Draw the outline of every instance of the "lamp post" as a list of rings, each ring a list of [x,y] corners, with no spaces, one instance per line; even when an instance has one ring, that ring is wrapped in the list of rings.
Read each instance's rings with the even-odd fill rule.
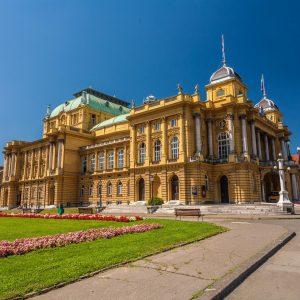
[[[278,161],[278,165],[274,166],[274,169],[278,169],[279,176],[280,180],[280,184],[279,201],[277,202],[277,206],[278,206],[284,211],[293,213],[294,211],[294,207],[293,203],[289,200],[288,192],[286,191],[285,182],[284,164],[284,160],[281,153],[279,153],[277,163]],[[287,170],[290,170],[290,167],[288,167]]]
[[[153,198],[153,188],[154,176],[152,175],[150,175],[151,190],[150,200],[151,199]]]

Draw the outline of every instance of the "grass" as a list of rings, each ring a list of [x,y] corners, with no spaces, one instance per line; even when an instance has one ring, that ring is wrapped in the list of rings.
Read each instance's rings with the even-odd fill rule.
[[[82,275],[91,272],[123,262],[135,260],[150,254],[167,249],[177,244],[184,242],[192,241],[210,236],[224,231],[225,229],[216,225],[204,222],[191,222],[168,220],[145,220],[146,223],[161,223],[165,228],[138,234],[124,235],[110,239],[69,245],[65,247],[39,250],[20,256],[11,256],[0,259],[0,300],[24,295],[29,292],[37,291],[61,282],[69,282],[78,278]],[[0,239],[14,239],[18,237],[24,237],[44,235],[90,228],[113,226],[133,225],[142,222],[122,223],[102,221],[51,220],[35,219],[0,218]]]

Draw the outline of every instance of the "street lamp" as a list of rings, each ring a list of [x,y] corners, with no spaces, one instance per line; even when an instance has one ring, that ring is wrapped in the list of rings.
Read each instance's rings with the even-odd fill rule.
[[[152,175],[150,175],[151,188],[151,192],[150,199],[154,198],[153,197],[153,188],[154,176]]]
[[[279,201],[277,202],[277,206],[279,206],[283,211],[290,212],[294,212],[294,207],[293,203],[289,200],[288,193],[286,190],[285,183],[284,161],[284,160],[281,153],[279,153],[277,163],[278,161],[278,166],[276,165],[275,164],[274,169],[278,170],[280,180],[280,184]],[[287,170],[290,170],[290,167],[288,167]]]

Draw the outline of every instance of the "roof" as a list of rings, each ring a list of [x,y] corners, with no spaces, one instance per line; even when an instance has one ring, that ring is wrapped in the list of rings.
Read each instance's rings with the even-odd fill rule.
[[[129,116],[129,112],[128,114],[123,114],[116,117],[114,117],[99,123],[92,128],[91,131],[92,131],[109,126],[116,124],[122,123],[124,122],[128,122],[127,117]]]
[[[233,78],[235,78],[241,81],[243,81],[242,80],[239,74],[236,72],[230,67],[228,67],[225,63],[221,68],[214,72],[210,78],[210,83],[215,83],[227,80]]]
[[[257,108],[259,108],[263,110],[264,112],[269,111],[275,110],[279,110],[277,106],[274,102],[274,101],[271,100],[265,97],[259,101],[254,107]]]
[[[111,114],[116,116],[122,114],[127,113],[131,110],[127,106],[127,102],[120,100],[120,102],[114,101],[109,100],[109,98],[105,99],[99,97],[92,94],[86,93],[87,100],[83,102],[81,94],[74,99],[66,101],[55,108],[51,111],[49,118],[57,116],[62,112],[68,112],[73,110],[77,108],[81,105],[85,105],[93,109]],[[120,104],[125,102],[126,106]],[[84,90],[82,91],[88,91]],[[100,91],[99,94],[100,96]],[[79,94],[74,94],[77,95]],[[119,99],[114,99],[117,100]]]

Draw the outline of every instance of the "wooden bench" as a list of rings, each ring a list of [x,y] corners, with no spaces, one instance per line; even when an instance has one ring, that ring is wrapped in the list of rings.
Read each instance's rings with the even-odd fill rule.
[[[81,214],[93,214],[93,208],[91,207],[79,207],[78,209],[78,213]]]
[[[179,209],[175,208],[175,218],[176,220],[179,215],[180,219],[180,221],[182,216],[194,216],[198,217],[198,222],[199,220],[199,218],[202,217],[202,222],[203,220],[203,216],[205,215],[201,214],[201,210],[199,209]]]

